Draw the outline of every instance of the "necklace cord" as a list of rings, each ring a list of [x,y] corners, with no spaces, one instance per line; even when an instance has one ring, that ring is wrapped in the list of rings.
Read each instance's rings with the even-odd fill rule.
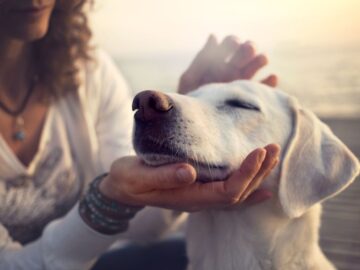
[[[19,107],[13,110],[8,107],[0,100],[0,109],[1,109],[8,114],[14,117],[16,117],[23,113],[34,89],[37,81],[36,77],[34,77],[31,81],[30,87],[29,88],[27,92],[25,97]]]

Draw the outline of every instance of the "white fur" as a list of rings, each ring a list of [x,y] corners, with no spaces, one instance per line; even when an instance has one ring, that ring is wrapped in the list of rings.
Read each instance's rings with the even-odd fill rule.
[[[275,196],[266,202],[252,206],[240,206],[232,210],[219,210],[205,211],[191,214],[188,222],[187,247],[191,270],[250,270],[265,269],[308,270],[312,269],[325,270],[334,268],[321,251],[318,242],[321,209],[320,202],[336,194],[350,184],[359,172],[359,163],[355,157],[331,132],[324,124],[311,113],[301,107],[295,100],[279,90],[274,90],[260,84],[243,81],[239,81],[228,84],[212,84],[201,88],[187,96],[169,94],[175,108],[178,112],[175,126],[168,137],[177,136],[181,138],[180,142],[171,142],[172,147],[183,150],[191,160],[205,164],[226,165],[226,169],[207,170],[205,166],[196,166],[198,172],[208,179],[224,178],[239,166],[249,152],[258,147],[262,147],[269,143],[279,143],[282,148],[281,163],[262,185],[274,192]],[[236,99],[248,102],[259,107],[260,111],[236,108],[225,105],[225,100]],[[171,158],[164,156],[153,156],[139,153],[147,162],[160,164],[162,159],[166,164]]]

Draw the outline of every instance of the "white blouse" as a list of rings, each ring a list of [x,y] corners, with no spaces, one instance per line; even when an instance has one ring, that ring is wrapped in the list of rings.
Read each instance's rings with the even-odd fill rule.
[[[131,142],[132,122],[131,99],[127,85],[108,56],[102,52],[96,52],[95,63],[83,64],[81,73],[82,85],[77,94],[68,95],[52,105],[47,114],[40,141],[39,149],[28,167],[23,166],[0,135],[0,270],[37,269],[85,269],[118,238],[113,236],[106,236],[96,232],[87,226],[79,216],[76,203],[90,181],[97,175],[106,171],[116,158],[133,153]]]

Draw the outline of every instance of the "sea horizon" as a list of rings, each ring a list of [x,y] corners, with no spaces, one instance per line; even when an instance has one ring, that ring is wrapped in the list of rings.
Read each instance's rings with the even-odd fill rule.
[[[276,73],[279,77],[279,84],[278,88],[298,98],[300,102],[321,117],[348,118],[360,118],[360,47],[355,46],[351,47],[322,49],[314,47],[296,47],[291,48],[278,48],[267,53],[270,61],[269,65],[254,78],[259,79],[270,73]],[[180,52],[170,53],[154,52],[140,55],[118,54],[111,54],[119,68],[123,73],[129,84],[134,94],[142,90],[149,89],[160,90],[166,92],[172,92],[176,91],[178,79],[183,71],[188,67],[196,52]]]

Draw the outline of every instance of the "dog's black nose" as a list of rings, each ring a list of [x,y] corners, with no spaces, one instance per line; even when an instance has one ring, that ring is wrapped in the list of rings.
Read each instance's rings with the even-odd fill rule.
[[[135,114],[135,120],[148,121],[154,120],[167,114],[173,107],[170,97],[165,94],[157,91],[147,90],[139,93],[134,97],[132,105],[132,110],[139,110]]]

